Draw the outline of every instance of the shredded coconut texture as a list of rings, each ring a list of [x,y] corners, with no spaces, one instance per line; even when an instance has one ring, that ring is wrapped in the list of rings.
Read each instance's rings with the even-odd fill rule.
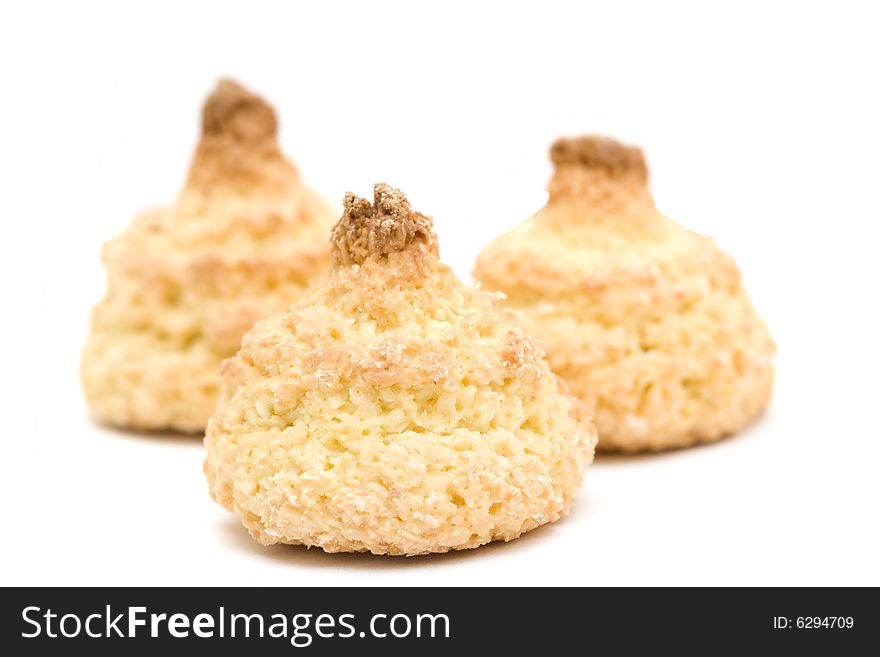
[[[498,296],[464,285],[437,258],[430,218],[412,212],[401,192],[379,184],[373,204],[348,195],[345,214],[334,232],[335,266],[283,314],[258,322],[245,336],[240,352],[224,364],[222,396],[206,433],[206,473],[212,497],[239,516],[251,535],[262,544],[284,543],[319,547],[329,552],[362,551],[392,555],[413,555],[476,547],[494,540],[511,540],[568,512],[594,450],[596,434],[582,407],[550,369],[539,344],[523,332],[510,312],[499,307]]]
[[[649,191],[641,152],[602,137],[559,140],[550,151],[557,168],[549,186],[550,196],[547,206],[514,230],[497,238],[479,255],[473,276],[488,289],[503,291],[528,332],[544,341],[552,367],[589,407],[599,432],[599,450],[631,452],[672,448],[717,440],[740,430],[763,411],[772,393],[774,344],[767,329],[751,305],[735,262],[710,239],[687,230],[658,212]]]
[[[331,242],[331,251],[334,264],[349,265],[362,263],[370,256],[385,256],[393,252],[402,250],[415,243],[423,244],[436,253],[437,245],[430,218],[413,211],[407,199],[400,191],[385,184],[376,184],[374,191],[374,204],[349,192],[345,195],[343,215],[332,231]]]
[[[277,145],[275,113],[269,105],[234,82],[222,80],[204,104],[203,131],[184,189],[170,207],[142,213],[125,232],[105,245],[102,255],[108,274],[106,295],[93,311],[90,334],[81,360],[81,375],[88,403],[96,418],[113,425],[144,429],[170,429],[189,432],[203,432],[219,395],[219,364],[238,350],[242,334],[260,317],[283,310],[303,292],[311,278],[328,267],[329,254],[325,238],[333,223],[332,213],[321,199],[301,182],[296,170],[282,155]]]

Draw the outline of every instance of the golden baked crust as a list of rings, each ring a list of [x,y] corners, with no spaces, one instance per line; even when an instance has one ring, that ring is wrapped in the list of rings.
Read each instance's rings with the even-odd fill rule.
[[[93,310],[91,332],[82,356],[81,375],[88,403],[96,417],[109,424],[145,429],[168,429],[195,432],[203,430],[213,410],[219,387],[219,363],[238,349],[241,336],[258,318],[285,309],[305,288],[312,277],[327,268],[329,257],[325,238],[332,225],[332,214],[322,200],[302,183],[294,166],[282,156],[276,138],[277,121],[271,106],[235,83],[224,79],[204,104],[202,135],[185,185],[172,206],[140,214],[126,231],[106,244],[101,254],[108,273],[106,297]]]
[[[550,197],[545,208],[514,230],[495,239],[478,257],[473,276],[488,289],[503,291],[528,332],[544,341],[552,367],[593,411],[601,451],[657,450],[716,440],[746,426],[765,408],[772,390],[774,345],[765,325],[752,308],[734,261],[711,240],[685,229],[657,211],[647,186],[647,172],[641,152],[602,137],[559,140],[550,150],[557,169],[549,185]]]
[[[640,149],[622,144],[612,139],[599,136],[575,138],[560,138],[551,145],[550,158],[554,165],[559,168],[569,165],[584,168],[600,169],[610,176],[617,177],[625,175],[633,175],[646,181],[648,176],[646,161]]]
[[[349,191],[344,198],[344,211],[342,217],[333,229],[331,236],[331,254],[334,265],[362,264],[371,254],[386,255],[394,251],[402,251],[412,243],[417,242],[427,245],[433,253],[437,253],[436,237],[432,231],[431,219],[412,210],[406,197],[397,190],[386,185],[380,185],[376,187],[375,204],[371,204],[369,200],[359,198]]]
[[[347,194],[344,214],[333,233],[334,266],[327,276],[317,279],[287,313],[259,321],[244,337],[240,352],[224,364],[222,397],[206,432],[206,472],[212,498],[237,514],[257,542],[315,545],[329,552],[368,551],[378,554],[411,555],[476,547],[493,540],[510,540],[567,512],[595,446],[595,431],[577,400],[566,393],[534,340],[522,332],[511,313],[498,307],[498,296],[462,284],[439,260],[430,219],[412,211],[402,193],[385,185],[376,185],[374,203]]]

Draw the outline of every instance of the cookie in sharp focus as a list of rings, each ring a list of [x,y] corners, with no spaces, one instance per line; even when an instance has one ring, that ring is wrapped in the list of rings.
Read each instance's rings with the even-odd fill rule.
[[[499,304],[499,296],[461,283],[440,260],[431,218],[414,211],[401,191],[379,184],[372,201],[347,194],[343,216],[332,232],[332,267],[287,312],[258,322],[243,340],[241,351],[224,365],[222,396],[206,433],[206,473],[212,498],[238,515],[255,540],[263,544],[284,543],[319,547],[328,552],[368,552],[392,555],[414,555],[477,547],[494,540],[510,540],[566,514],[579,488],[585,467],[592,460],[596,434],[582,406],[551,371],[540,347]]]

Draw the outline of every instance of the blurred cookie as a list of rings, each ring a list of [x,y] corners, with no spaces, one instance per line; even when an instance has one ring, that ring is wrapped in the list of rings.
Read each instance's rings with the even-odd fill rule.
[[[242,335],[260,317],[283,310],[302,293],[311,278],[328,267],[327,237],[333,222],[331,210],[301,180],[294,166],[282,155],[276,139],[276,113],[263,100],[231,81],[221,81],[203,106],[202,135],[184,188],[172,206],[142,213],[125,232],[105,245],[102,256],[108,272],[106,295],[93,311],[90,334],[81,360],[81,376],[89,406],[97,419],[114,425],[144,429],[169,429],[190,432],[202,432],[215,406],[219,383],[219,363],[236,352]]]
[[[529,220],[493,241],[478,257],[473,276],[487,289],[503,291],[528,332],[544,341],[552,367],[593,411],[601,451],[660,450],[716,440],[746,427],[766,406],[772,391],[774,345],[768,330],[751,306],[735,262],[710,239],[687,230],[658,212],[648,188],[648,171],[641,151],[601,137],[557,140],[550,152],[556,170],[550,183],[548,204]]]
[[[344,214],[332,233],[332,269],[285,313],[260,321],[244,336],[241,351],[224,365],[222,396],[206,433],[206,472],[212,498],[237,514],[257,542],[315,545],[329,552],[368,551],[378,554],[411,555],[477,547],[493,540],[509,540],[566,514],[580,484],[584,468],[592,459],[596,433],[578,401],[566,393],[533,339],[523,333],[510,312],[499,308],[497,296],[463,284],[440,261],[430,218],[413,211],[401,191],[377,184],[374,202],[346,194]]]

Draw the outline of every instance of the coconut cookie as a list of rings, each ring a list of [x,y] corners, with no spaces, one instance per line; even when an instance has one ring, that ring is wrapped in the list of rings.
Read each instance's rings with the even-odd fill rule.
[[[710,239],[683,228],[657,211],[648,188],[648,173],[641,151],[601,137],[558,140],[550,149],[556,169],[550,183],[548,203],[536,215],[512,231],[495,239],[479,256],[473,276],[488,289],[504,291],[508,305],[518,313],[526,330],[543,341],[552,366],[592,411],[599,434],[599,450],[631,452],[681,447],[720,439],[745,427],[766,407],[772,390],[774,345],[767,328],[751,306],[735,262]]]
[[[222,395],[206,433],[206,472],[212,498],[238,515],[255,540],[263,544],[284,543],[319,547],[328,552],[369,551],[377,554],[414,555],[477,547],[494,540],[509,540],[566,514],[593,454],[596,433],[577,399],[568,395],[546,361],[540,346],[520,329],[511,312],[499,308],[498,296],[462,284],[439,259],[431,218],[413,211],[403,193],[386,185],[376,185],[374,202],[346,194],[343,215],[331,234],[331,272],[315,282],[287,313],[260,321],[245,335],[240,352],[224,364]]]
[[[81,360],[81,375],[89,407],[99,420],[124,427],[202,432],[214,408],[219,391],[219,363],[236,352],[242,335],[259,318],[284,309],[303,292],[312,276],[327,269],[329,258],[327,239],[334,218],[321,199],[302,182],[294,166],[281,154],[276,137],[276,116],[271,106],[233,82],[222,80],[204,104],[202,135],[184,188],[172,206],[141,214],[126,231],[104,246],[103,258],[108,274],[106,295],[92,313],[91,331]]]

